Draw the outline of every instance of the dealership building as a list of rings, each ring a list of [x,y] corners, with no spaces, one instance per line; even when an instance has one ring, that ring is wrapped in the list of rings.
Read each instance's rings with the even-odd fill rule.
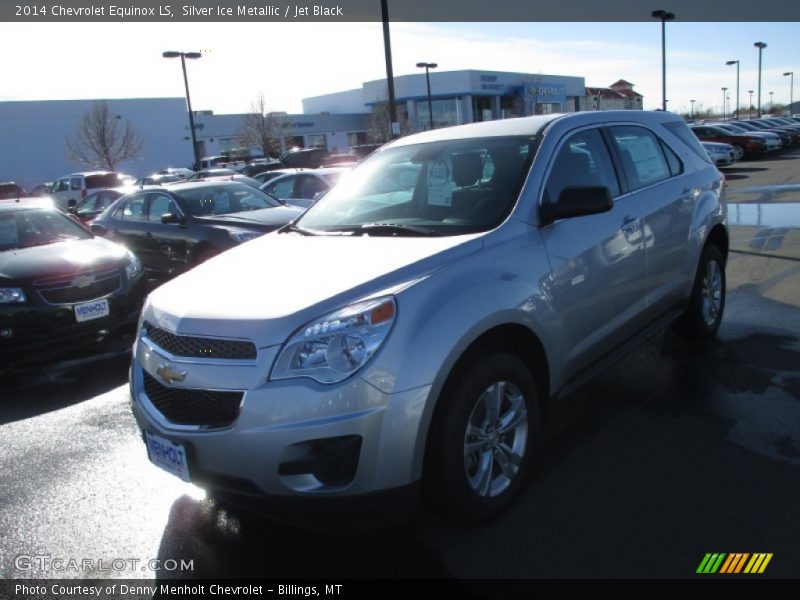
[[[431,70],[430,75],[430,98],[425,72],[399,76],[394,79],[398,118],[403,134],[429,129],[432,111],[434,128],[529,115],[615,108],[642,109],[642,98],[628,81],[621,80],[606,88],[586,88],[583,77],[476,70],[443,71]],[[68,160],[65,141],[74,134],[81,117],[88,112],[95,100],[65,100],[61,101],[0,101],[0,180],[17,182],[27,188],[86,168]],[[303,114],[275,113],[285,124],[285,133],[280,140],[281,150],[296,147],[321,147],[335,153],[346,153],[352,146],[384,139],[388,131],[388,88],[386,79],[365,82],[358,88],[302,99]],[[194,161],[185,98],[106,99],[111,114],[123,121],[129,121],[145,142],[141,157],[119,165],[118,170],[140,177],[167,166],[190,166]],[[244,120],[242,114],[217,115],[207,109],[194,112],[196,140],[200,157],[241,152],[240,135]]]

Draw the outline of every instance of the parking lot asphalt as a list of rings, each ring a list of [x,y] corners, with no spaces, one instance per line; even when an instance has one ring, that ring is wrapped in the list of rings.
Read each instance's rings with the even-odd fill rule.
[[[203,492],[151,466],[128,408],[127,356],[115,355],[4,374],[0,382],[0,439],[4,440],[0,461],[0,576],[197,577],[442,577],[463,579],[509,577],[692,577],[706,552],[774,552],[765,576],[800,577],[800,510],[800,252],[800,224],[789,226],[763,209],[760,223],[733,225],[726,312],[718,340],[708,346],[688,344],[665,332],[553,408],[531,478],[517,503],[496,522],[477,527],[459,527],[423,512],[411,526],[375,532],[344,533],[307,531],[268,521],[233,519],[204,498]],[[86,572],[65,571],[25,558],[33,555],[111,561],[116,558],[193,560],[192,570],[155,572],[150,564],[108,573],[97,564]],[[768,163],[776,179],[797,177],[799,158]],[[740,179],[729,181],[732,189],[750,188]]]

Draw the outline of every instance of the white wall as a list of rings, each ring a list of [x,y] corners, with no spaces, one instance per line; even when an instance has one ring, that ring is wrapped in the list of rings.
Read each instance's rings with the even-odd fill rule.
[[[86,167],[67,160],[65,139],[73,136],[79,120],[91,107],[95,100],[67,100],[63,101],[28,101],[0,102],[0,180],[15,181],[27,189],[45,181],[50,181],[72,172],[90,170]],[[184,98],[159,98],[155,99],[106,99],[110,112],[130,121],[135,129],[144,139],[144,149],[141,158],[121,164],[118,170],[135,175],[145,175],[157,169],[169,166],[188,166],[192,161],[191,141],[185,138],[189,137],[188,116]]]

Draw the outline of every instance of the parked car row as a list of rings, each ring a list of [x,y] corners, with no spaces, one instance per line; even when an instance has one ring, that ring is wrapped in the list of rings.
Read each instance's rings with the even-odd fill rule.
[[[719,122],[693,123],[689,125],[700,141],[733,146],[734,154],[746,159],[757,158],[769,153],[773,153],[800,145],[800,120],[788,118],[764,118],[745,120],[730,120]],[[722,160],[721,166],[727,164],[727,159],[722,158],[720,148],[716,148],[715,161]]]

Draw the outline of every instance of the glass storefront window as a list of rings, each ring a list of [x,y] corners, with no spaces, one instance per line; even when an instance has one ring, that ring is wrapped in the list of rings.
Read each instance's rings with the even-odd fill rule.
[[[438,128],[461,124],[460,113],[460,98],[444,98],[432,100],[434,128]],[[418,124],[419,130],[426,130],[430,128],[430,116],[427,99],[417,100]]]

